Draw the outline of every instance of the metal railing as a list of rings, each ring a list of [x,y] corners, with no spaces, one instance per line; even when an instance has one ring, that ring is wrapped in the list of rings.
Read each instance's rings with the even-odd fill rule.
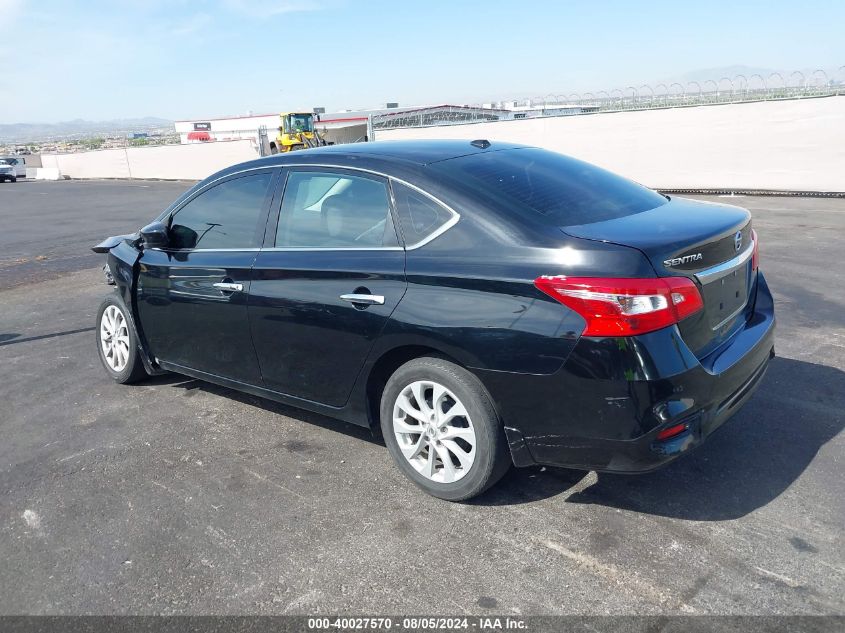
[[[845,95],[845,66],[840,66],[834,74],[821,69],[810,72],[795,71],[785,75],[776,71],[765,77],[759,74],[727,76],[705,80],[701,82],[644,84],[593,92],[550,94],[546,96],[508,100],[503,103],[539,111],[533,116],[543,116],[543,111],[559,109],[564,106],[573,106],[580,109],[579,114],[597,112],[650,109],[773,100]]]
[[[481,121],[494,121],[505,117],[509,112],[504,109],[483,108],[479,106],[457,106],[446,105],[442,106],[413,108],[409,110],[376,114],[372,115],[372,124],[375,129],[422,127],[434,125],[457,124]]]

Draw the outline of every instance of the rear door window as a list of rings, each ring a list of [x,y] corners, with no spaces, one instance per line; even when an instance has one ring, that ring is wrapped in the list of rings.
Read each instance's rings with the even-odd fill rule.
[[[393,224],[386,181],[373,177],[360,176],[342,172],[294,170],[289,173],[285,187],[275,243],[276,248],[374,248],[398,245],[396,234]]]
[[[410,187],[395,181],[392,184],[397,213],[404,242],[406,247],[412,247],[424,241],[443,229],[456,215],[431,198]]]
[[[431,167],[459,180],[482,197],[492,197],[510,206],[529,210],[544,217],[548,222],[558,226],[580,225],[624,217],[658,207],[667,202],[665,197],[639,184],[587,163],[556,153],[534,148],[526,148],[479,153],[435,163]]]

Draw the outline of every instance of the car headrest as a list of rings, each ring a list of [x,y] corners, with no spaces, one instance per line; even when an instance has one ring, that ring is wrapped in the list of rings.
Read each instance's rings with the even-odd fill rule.
[[[388,210],[384,201],[379,206],[377,198],[371,195],[361,195],[357,192],[347,191],[329,197],[324,200],[321,207],[321,217],[324,231],[330,239],[345,243],[350,243],[371,229],[386,217]],[[381,236],[375,236],[380,242]]]
[[[333,239],[354,239],[355,235],[349,235],[352,231],[351,223],[354,212],[354,202],[349,197],[342,194],[335,194],[325,199],[322,204],[321,209],[321,216],[324,230],[329,237]]]

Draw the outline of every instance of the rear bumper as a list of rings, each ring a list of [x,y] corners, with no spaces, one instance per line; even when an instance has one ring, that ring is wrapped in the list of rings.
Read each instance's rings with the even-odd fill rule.
[[[737,412],[756,390],[774,353],[774,313],[772,297],[764,279],[760,273],[754,309],[744,328],[709,356],[699,360],[685,345],[676,326],[633,338],[581,339],[560,371],[548,376],[505,374],[501,372],[480,372],[502,415],[516,466],[539,464],[624,473],[648,472],[660,467],[696,447]],[[656,439],[661,430],[683,424],[684,430],[665,441]]]

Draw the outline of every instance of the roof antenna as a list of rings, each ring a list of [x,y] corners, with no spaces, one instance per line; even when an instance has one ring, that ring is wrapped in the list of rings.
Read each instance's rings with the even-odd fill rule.
[[[471,141],[471,145],[480,149],[485,149],[490,148],[491,144],[488,140],[484,139],[479,139]]]

